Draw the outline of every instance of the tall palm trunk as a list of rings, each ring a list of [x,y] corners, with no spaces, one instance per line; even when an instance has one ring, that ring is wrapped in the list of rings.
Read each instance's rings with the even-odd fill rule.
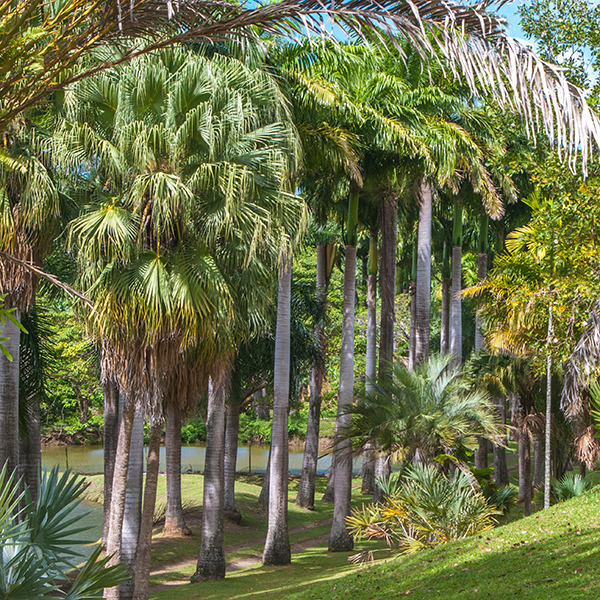
[[[412,371],[415,365],[416,351],[416,290],[417,268],[417,241],[415,237],[412,249],[412,264],[410,286],[410,321],[409,344],[408,370]]]
[[[456,368],[462,363],[462,301],[459,295],[462,289],[462,205],[460,200],[456,198],[454,208],[454,220],[453,237],[452,260],[452,276],[450,310],[450,343],[449,350],[453,357],[451,363],[451,367]]]
[[[482,281],[487,276],[487,265],[488,257],[487,253],[488,247],[488,229],[489,217],[485,214],[481,216],[479,236],[478,271],[478,281]],[[475,464],[476,468],[484,469],[488,467],[488,441],[484,438],[478,438],[478,447],[475,451]],[[475,351],[481,350],[484,346],[483,324],[479,315],[476,318],[475,345]]]
[[[183,513],[181,483],[181,415],[179,407],[169,404],[166,411],[165,428],[165,447],[166,469],[167,501],[165,517],[164,534],[168,536],[186,536],[192,534],[186,524]]]
[[[149,444],[144,491],[143,510],[142,514],[138,548],[134,571],[134,600],[148,600],[149,592],[149,583],[151,560],[151,547],[154,511],[156,504],[157,485],[159,468],[160,445],[162,433],[162,419],[152,424]]]
[[[143,472],[144,428],[144,421],[142,412],[140,408],[136,408],[132,428],[129,452],[129,465],[127,475],[127,483],[121,540],[121,562],[129,567],[132,577],[129,581],[120,585],[120,600],[128,600],[133,597],[134,589],[133,578],[140,532],[142,504]]]
[[[377,349],[376,328],[377,330],[376,307],[377,272],[377,255],[378,233],[374,226],[371,230],[368,272],[367,327],[366,352],[365,379],[365,390],[368,394],[373,390],[376,374],[377,359],[376,357]],[[365,447],[363,452],[362,475],[362,485],[361,490],[363,494],[373,494],[375,481],[375,458],[373,445],[369,442]]]
[[[321,500],[324,502],[333,503],[335,499],[334,495],[335,481],[335,474],[334,461],[332,457],[332,459],[328,480],[326,488]]]
[[[544,483],[545,463],[544,438],[542,434],[538,432],[533,432],[533,453],[534,457],[533,462],[533,487],[537,488]]]
[[[12,363],[0,352],[0,430],[1,434],[0,449],[0,468],[6,464],[9,474],[19,468],[19,442],[18,435],[19,393],[19,365],[20,331],[10,320],[6,319],[2,331],[2,337],[8,338],[3,344],[12,357]],[[19,312],[15,311],[11,315],[19,320]]]
[[[523,427],[519,433],[518,444],[519,478],[519,500],[523,502],[524,508],[524,515],[528,517],[531,513],[532,490],[531,473],[530,434]]]
[[[429,357],[430,315],[431,283],[431,246],[432,224],[432,207],[433,203],[431,186],[423,179],[420,190],[419,216],[417,244],[417,267],[415,305],[415,353],[414,358],[415,366],[428,361]]]
[[[288,421],[289,397],[290,357],[291,284],[292,280],[292,256],[287,256],[279,280],[275,349],[273,396],[273,416],[271,448],[269,490],[268,529],[262,559],[263,565],[288,565],[291,561],[291,553],[288,530],[288,482],[289,460]]]
[[[209,380],[207,417],[206,424],[207,433],[204,476],[201,549],[196,571],[191,581],[224,579],[226,566],[223,539],[224,517],[224,463],[225,441],[225,398],[228,393],[230,376],[229,367],[225,367],[227,372],[214,379]]]
[[[329,542],[329,551],[345,551],[353,548],[353,540],[346,527],[346,517],[350,514],[351,506],[352,460],[352,441],[341,437],[351,424],[351,415],[348,410],[353,402],[354,364],[354,331],[355,309],[356,259],[356,242],[357,238],[359,191],[353,184],[350,194],[347,234],[348,239],[345,251],[344,289],[342,332],[337,417],[335,431],[335,442],[332,465],[334,481],[334,509],[332,527]]]
[[[498,486],[504,486],[509,484],[509,478],[506,459],[506,447],[508,442],[506,434],[501,441],[501,445],[494,445],[494,477],[495,481]],[[501,397],[496,397],[494,400],[494,405],[499,415],[501,424],[506,425],[506,399]]]
[[[272,448],[270,445],[269,452],[266,467],[260,494],[256,504],[263,509],[268,509],[269,503],[270,476]]]
[[[113,478],[119,431],[119,392],[116,383],[112,380],[103,382],[104,402],[104,504],[103,529],[102,540],[106,546],[110,520],[110,513],[112,493]]]
[[[28,429],[26,433],[19,441],[19,457],[22,476],[34,503],[38,500],[38,484],[41,471],[41,436],[40,407],[39,400],[37,397],[34,401],[28,425]]]
[[[397,230],[398,201],[396,195],[392,195],[383,202],[381,209],[381,226],[382,238],[381,251],[380,284],[381,313],[379,366],[378,375],[379,380],[386,378],[390,371],[393,360],[394,346],[395,300],[396,268]]]
[[[302,470],[297,496],[294,503],[303,508],[314,510],[314,504],[316,473],[317,469],[322,387],[324,375],[324,363],[312,364],[310,379],[310,394],[308,418]],[[316,249],[317,258],[316,271],[316,294],[319,301],[325,303],[327,298],[329,278],[327,260],[327,245],[319,244]],[[322,357],[326,354],[326,344],[324,320],[316,324],[315,331]]]
[[[550,504],[551,480],[551,443],[552,399],[552,381],[551,377],[552,369],[552,356],[550,351],[553,334],[553,319],[552,304],[550,304],[548,314],[547,343],[548,343],[547,356],[547,365],[546,382],[547,386],[546,395],[545,436],[545,454],[544,499],[544,509],[549,508]]]
[[[377,479],[381,479],[389,477],[391,473],[391,454],[380,453],[376,456],[375,463],[375,476]],[[377,485],[375,485],[373,496],[373,503],[381,503],[386,499],[382,489]]]
[[[236,391],[230,395],[226,409],[225,453],[224,462],[224,511],[227,513],[237,513],[235,502],[235,481],[237,458],[240,424],[240,415],[241,403],[239,385],[232,386]]]
[[[129,465],[129,453],[135,410],[134,404],[125,397],[120,421],[118,441],[113,476],[113,480],[110,509],[109,527],[106,544],[106,554],[112,557],[108,563],[112,566],[121,562],[121,540],[127,485],[127,476]],[[115,600],[119,598],[119,587],[105,588],[104,594],[105,600]]]
[[[443,250],[442,271],[441,325],[440,346],[440,353],[445,356],[449,351],[449,327],[450,305],[450,282],[451,278],[450,257],[449,244],[444,240]]]

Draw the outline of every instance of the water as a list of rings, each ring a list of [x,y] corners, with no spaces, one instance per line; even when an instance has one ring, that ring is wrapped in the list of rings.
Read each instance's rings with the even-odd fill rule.
[[[61,469],[68,467],[75,471],[86,474],[103,473],[103,446],[86,445],[88,446],[50,446],[42,448],[42,464],[44,468],[50,468],[58,464]],[[238,446],[237,465],[237,472],[265,472],[268,458],[269,446],[241,444]],[[182,472],[204,471],[205,443],[182,445]],[[289,458],[289,473],[297,475],[301,473],[303,457],[303,447],[291,446]],[[325,455],[320,458],[317,465],[317,474],[328,474],[331,464],[331,455]],[[359,475],[362,462],[362,457],[356,457],[353,461],[353,471],[355,475]],[[164,445],[160,450],[160,470],[164,471],[166,467]],[[326,450],[320,450],[323,455]]]

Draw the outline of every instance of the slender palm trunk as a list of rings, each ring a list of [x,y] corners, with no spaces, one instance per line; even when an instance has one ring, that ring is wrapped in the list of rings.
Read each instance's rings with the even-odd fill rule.
[[[415,345],[414,366],[429,361],[430,315],[431,283],[431,246],[432,224],[432,191],[430,185],[424,180],[421,185],[420,194],[417,248],[417,264],[415,306]]]
[[[374,226],[371,230],[368,272],[367,317],[366,359],[365,370],[365,390],[367,394],[372,392],[376,376],[377,364],[377,329],[376,306],[377,284],[377,270],[378,262],[377,257],[378,231]],[[372,494],[374,488],[375,468],[375,458],[373,452],[373,445],[369,443],[364,447],[362,467],[362,485],[361,490],[363,494]]]
[[[324,363],[312,364],[310,379],[310,395],[308,419],[302,470],[297,497],[294,501],[296,505],[310,510],[314,509],[315,486],[317,469],[322,387],[324,374]],[[327,246],[323,244],[317,245],[316,288],[317,297],[321,302],[326,303],[328,288]],[[315,330],[323,360],[326,352],[326,340],[323,320],[316,325]]]
[[[127,475],[127,483],[121,540],[121,562],[129,568],[132,578],[120,586],[120,600],[128,600],[133,597],[134,589],[134,582],[133,578],[140,532],[142,505],[144,436],[144,420],[141,408],[136,408],[132,429],[129,451],[129,465]]]
[[[506,459],[506,452],[507,438],[505,434],[502,440],[502,445],[494,445],[494,477],[495,481],[498,486],[504,486],[509,484],[509,478]],[[504,425],[506,424],[506,398],[496,397],[494,400],[494,405],[499,415],[501,423]]]
[[[395,300],[396,268],[397,232],[397,219],[398,205],[396,196],[391,196],[383,202],[381,209],[381,228],[382,236],[380,274],[380,288],[381,310],[379,366],[378,375],[379,380],[384,379],[390,371],[393,360],[394,348]],[[416,306],[418,310],[418,297]]]
[[[332,460],[327,485],[321,500],[324,502],[333,503],[335,499],[334,495],[335,483],[335,471],[333,457]]]
[[[180,409],[176,406],[169,405],[166,410],[165,429],[165,448],[166,468],[167,502],[165,517],[164,534],[171,537],[192,535],[186,524],[183,513],[181,483],[181,416]]]
[[[19,398],[19,364],[20,330],[10,320],[6,319],[2,331],[2,337],[8,338],[3,344],[13,358],[12,363],[0,352],[0,430],[1,434],[0,449],[0,468],[6,464],[9,474],[19,468],[19,447],[18,430]],[[15,311],[11,315],[19,319],[19,312]]]
[[[30,416],[28,426],[28,430],[24,436],[20,438],[19,456],[22,473],[22,476],[34,503],[38,500],[38,485],[41,472],[41,439],[40,406],[39,401],[36,397],[33,407],[33,412]]]
[[[552,399],[552,384],[551,380],[552,366],[552,356],[550,350],[553,333],[553,319],[552,304],[549,305],[548,320],[547,339],[548,343],[547,358],[547,368],[546,381],[547,385],[546,396],[545,440],[545,455],[544,500],[544,509],[549,508],[550,504],[551,480],[551,443]]]
[[[113,477],[109,526],[106,545],[107,555],[112,556],[108,565],[115,565],[121,562],[121,540],[127,485],[127,476],[129,465],[129,451],[135,411],[135,406],[125,398],[121,416]],[[104,594],[105,600],[117,600],[119,596],[119,587],[105,588]]]
[[[544,483],[545,463],[544,438],[542,434],[537,432],[533,434],[533,453],[534,457],[533,462],[533,487],[536,488],[540,487]]]
[[[531,483],[531,466],[530,443],[530,437],[528,432],[523,430],[519,433],[518,448],[519,472],[519,500],[523,502],[524,508],[524,515],[528,517],[531,513],[532,487]]]
[[[462,362],[462,301],[459,295],[462,289],[462,206],[458,200],[455,200],[455,207],[452,258],[452,280],[450,310],[450,345],[449,350],[453,357],[450,365],[455,368],[459,366]]]
[[[443,251],[442,274],[442,287],[441,310],[441,324],[440,351],[442,355],[448,354],[449,350],[449,327],[450,305],[450,285],[451,273],[450,262],[449,245],[444,241]]]
[[[416,323],[417,315],[416,302],[417,304],[416,295],[417,261],[417,242],[415,238],[415,243],[413,244],[412,259],[412,268],[410,286],[410,321],[409,344],[408,370],[412,371],[414,369],[416,356]]]
[[[257,505],[262,508],[268,510],[269,501],[270,478],[272,449],[270,446],[265,473],[261,490],[259,497],[257,501]]]
[[[103,543],[106,546],[110,520],[110,511],[112,494],[113,478],[119,431],[119,392],[116,384],[113,380],[109,380],[103,383],[104,399],[104,504],[103,533],[102,537]]]
[[[273,415],[270,468],[268,520],[268,529],[262,559],[263,565],[288,565],[291,561],[291,553],[288,530],[288,484],[289,462],[288,421],[289,397],[290,358],[291,283],[292,279],[292,257],[288,256],[282,270],[279,281],[275,346],[275,354],[273,396]]]
[[[227,513],[238,513],[235,504],[235,481],[240,422],[240,411],[241,405],[240,398],[231,394],[226,409],[225,453],[224,464],[224,511]]]
[[[229,367],[226,367],[227,373],[222,375],[217,379],[209,381],[208,405],[206,426],[207,432],[203,495],[202,530],[201,548],[196,571],[191,581],[224,579],[226,566],[223,539],[224,517],[224,463],[225,441],[225,399],[229,389]]]
[[[349,204],[347,234],[347,243],[345,251],[344,287],[342,333],[339,378],[338,404],[332,465],[332,471],[334,494],[334,508],[332,526],[329,542],[329,551],[345,551],[353,548],[353,539],[346,527],[346,519],[351,509],[352,461],[352,442],[344,436],[351,423],[351,416],[349,409],[353,403],[354,369],[354,342],[356,279],[356,250],[358,221],[359,189],[353,184],[349,196]]]
[[[389,477],[391,473],[391,454],[380,453],[376,456],[375,463],[375,477],[378,479],[383,479]],[[373,496],[373,503],[381,503],[386,499],[382,489],[377,485],[375,485]]]
[[[149,444],[144,491],[143,510],[142,514],[138,548],[134,571],[134,600],[148,600],[151,557],[151,550],[153,519],[156,502],[157,485],[159,469],[159,460],[163,421],[158,421],[152,424]]]

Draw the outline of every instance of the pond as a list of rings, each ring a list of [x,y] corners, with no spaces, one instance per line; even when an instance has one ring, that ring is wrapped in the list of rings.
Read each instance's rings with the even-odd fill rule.
[[[103,472],[103,447],[92,445],[80,446],[43,446],[42,451],[42,462],[43,468],[49,468],[58,464],[61,469],[70,468],[80,473],[91,474]],[[265,472],[269,450],[269,445],[258,445],[240,444],[238,447],[237,472]],[[205,443],[182,445],[182,472],[204,471]],[[290,446],[289,467],[289,473],[297,475],[301,473],[303,457],[303,446]],[[322,448],[317,467],[318,474],[328,474],[331,463],[331,455],[325,455],[326,450]],[[353,461],[353,469],[355,476],[360,473],[362,458],[357,456]],[[166,467],[165,458],[165,449],[163,445],[160,454],[160,470],[164,471]]]

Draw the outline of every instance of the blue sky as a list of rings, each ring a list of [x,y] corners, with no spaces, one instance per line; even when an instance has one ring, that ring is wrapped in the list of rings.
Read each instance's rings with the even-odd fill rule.
[[[514,1],[501,7],[498,11],[498,14],[506,18],[509,23],[509,33],[511,37],[519,39],[525,40],[525,36],[519,24],[519,19],[517,11],[519,5],[522,3],[521,0],[514,0]]]

